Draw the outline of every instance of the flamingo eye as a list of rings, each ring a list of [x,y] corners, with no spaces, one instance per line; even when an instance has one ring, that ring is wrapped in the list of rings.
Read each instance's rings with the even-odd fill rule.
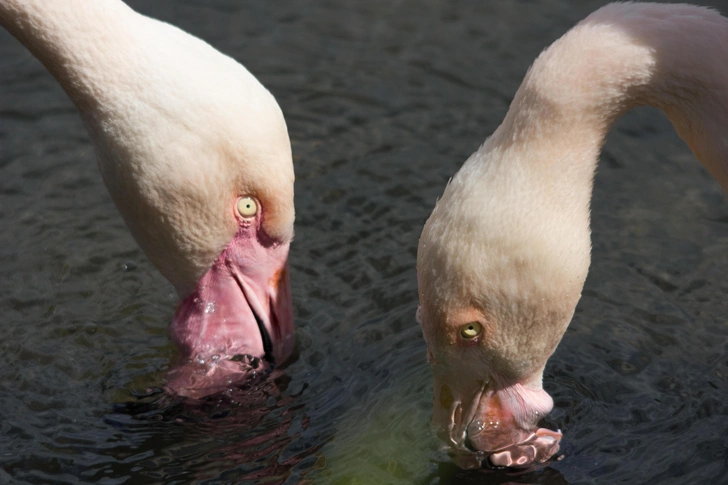
[[[469,340],[473,339],[481,334],[483,328],[481,324],[477,322],[471,322],[466,324],[465,324],[460,327],[460,334],[463,339]]]
[[[247,218],[255,216],[257,214],[258,208],[256,201],[250,197],[243,197],[238,200],[237,205],[237,210],[240,215]]]

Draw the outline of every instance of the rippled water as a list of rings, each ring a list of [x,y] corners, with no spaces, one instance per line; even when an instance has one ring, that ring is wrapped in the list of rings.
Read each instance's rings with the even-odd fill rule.
[[[565,431],[564,458],[537,473],[459,472],[440,452],[429,426],[431,385],[422,338],[414,317],[416,305],[415,254],[420,229],[447,180],[501,120],[527,66],[541,49],[603,2],[549,0],[496,2],[413,0],[324,1],[140,0],[131,3],[137,10],[174,23],[241,61],[276,95],[288,121],[296,165],[296,239],[290,253],[299,356],[292,365],[234,395],[196,405],[172,401],[155,391],[176,354],[165,333],[176,304],[170,287],[138,250],[105,192],[85,130],[68,99],[43,68],[8,35],[0,31],[0,480],[4,483],[272,483],[545,483],[727,483],[728,439],[728,206],[726,197],[674,133],[667,119],[656,110],[638,110],[619,121],[609,138],[596,181],[593,209],[594,254],[591,272],[573,322],[546,370],[545,385],[557,404],[547,424]],[[728,2],[709,2],[727,13]]]

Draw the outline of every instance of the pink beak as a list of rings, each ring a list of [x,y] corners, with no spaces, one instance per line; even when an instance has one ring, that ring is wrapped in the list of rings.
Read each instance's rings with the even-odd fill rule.
[[[254,226],[241,226],[238,233],[199,282],[195,291],[184,299],[179,305],[170,328],[171,340],[180,348],[181,362],[167,374],[167,387],[171,392],[184,396],[198,398],[227,390],[259,374],[272,364],[282,364],[292,351],[294,344],[293,314],[287,263],[289,243],[277,243],[265,237]]]
[[[492,466],[523,468],[537,466],[548,461],[559,449],[561,433],[538,427],[537,422],[551,411],[553,404],[551,397],[542,389],[529,388],[517,383],[508,385],[491,381],[484,383],[471,378],[465,373],[433,363],[434,395],[433,423],[438,430],[438,436],[446,443],[448,451],[457,465],[463,469],[478,468],[487,464]]]

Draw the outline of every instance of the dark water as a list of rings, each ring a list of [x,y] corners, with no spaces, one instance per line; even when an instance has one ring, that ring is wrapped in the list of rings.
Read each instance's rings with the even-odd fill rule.
[[[447,180],[501,120],[527,66],[542,48],[603,2],[592,1],[288,1],[134,1],[134,8],[182,27],[244,63],[276,96],[288,120],[296,166],[296,237],[291,257],[299,358],[270,381],[194,407],[162,398],[154,392],[176,354],[165,333],[176,304],[171,287],[148,263],[127,232],[101,182],[89,140],[69,100],[40,65],[3,31],[0,39],[0,483],[64,484],[229,483],[440,483],[645,484],[728,483],[728,206],[726,197],[674,133],[666,117],[654,110],[637,110],[619,121],[609,138],[596,181],[593,209],[594,254],[591,272],[573,322],[546,370],[545,385],[557,404],[548,424],[564,430],[564,459],[537,473],[514,475],[458,471],[441,455],[429,426],[431,381],[416,320],[415,252],[420,229]],[[727,13],[728,2],[708,2]]]

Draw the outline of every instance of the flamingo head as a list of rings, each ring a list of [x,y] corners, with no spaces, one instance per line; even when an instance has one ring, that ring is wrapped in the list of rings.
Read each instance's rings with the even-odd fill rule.
[[[270,237],[262,225],[264,214],[257,208],[262,204],[252,197],[240,197],[236,204],[234,217],[238,224],[237,231],[210,267],[199,280],[193,291],[180,301],[170,329],[171,338],[181,353],[181,363],[169,372],[167,388],[176,394],[192,397],[201,397],[228,389],[266,370],[271,364],[284,362],[292,350],[294,325],[287,262],[290,243]]]
[[[262,369],[262,362],[282,362],[293,348],[293,322],[287,263],[294,222],[293,193],[294,177],[290,143],[284,118],[275,99],[250,72],[206,43],[166,23],[140,15],[121,2],[90,2],[82,8],[69,1],[46,5],[27,2],[5,6],[2,22],[43,62],[75,103],[94,143],[101,174],[113,200],[139,246],[182,298],[169,331],[179,350],[182,363],[169,373],[168,389],[184,396],[203,396],[231,386]]]
[[[561,433],[538,427],[538,422],[551,411],[554,402],[542,387],[542,377],[546,363],[556,348],[574,312],[589,265],[589,235],[570,219],[561,219],[557,209],[528,189],[535,182],[518,170],[498,171],[502,160],[497,153],[490,153],[487,141],[485,146],[468,161],[448,186],[425,225],[418,248],[417,269],[420,305],[418,316],[427,345],[434,381],[433,423],[456,462],[464,468],[480,467],[483,463],[503,467],[528,467],[545,462],[558,451]]]
[[[181,396],[202,397],[231,387],[272,363],[282,363],[293,350],[293,314],[287,263],[294,222],[293,190],[294,176],[290,142],[282,112],[274,98],[246,68],[207,44],[171,26],[130,12],[134,25],[132,40],[126,39],[124,46],[134,54],[121,58],[119,70],[104,78],[106,71],[100,71],[90,96],[76,95],[77,105],[95,144],[102,176],[120,213],[148,258],[173,285],[181,299],[170,328],[170,335],[180,354],[180,363],[168,373],[167,389]]]

